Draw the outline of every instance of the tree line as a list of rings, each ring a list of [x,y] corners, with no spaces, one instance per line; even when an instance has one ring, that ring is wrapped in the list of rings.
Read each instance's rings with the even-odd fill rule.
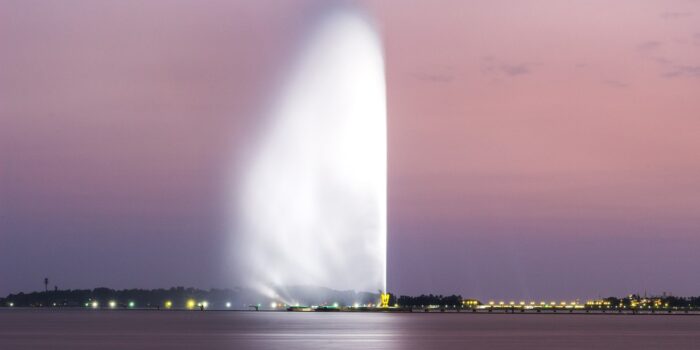
[[[10,294],[0,300],[0,307],[14,306],[19,307],[97,307],[136,308],[186,308],[190,302],[202,303],[206,301],[210,308],[245,308],[253,300],[269,303],[276,300],[261,298],[258,294],[246,289],[214,289],[206,290],[194,288],[173,287],[168,289],[130,289],[118,290],[107,288],[65,290],[48,290],[37,292]],[[624,297],[606,297],[586,305],[587,308],[634,309],[655,308],[700,309],[700,296],[684,297],[663,295],[649,297],[634,294]],[[390,305],[406,308],[471,308],[482,303],[472,298],[468,304],[461,295],[445,295],[422,294],[418,296],[397,295],[391,294]],[[367,293],[343,292],[325,290],[324,294],[315,301],[322,305],[321,298],[330,304],[339,300],[341,305],[349,306],[358,301],[362,303],[376,303],[380,294]],[[310,290],[309,293],[317,294],[317,290]]]
[[[177,307],[184,307],[190,299],[198,301],[205,300],[224,300],[236,295],[236,291],[220,289],[205,290],[193,288],[177,287],[166,289],[133,289],[117,290],[105,288],[47,291],[11,294],[4,298],[0,298],[0,305],[4,306],[29,307],[58,306],[77,307],[91,306],[94,301],[96,306],[108,306],[110,301],[118,302],[117,307],[123,307],[156,308],[165,307],[168,302],[168,306]]]
[[[410,296],[402,295],[398,297],[397,302],[400,307],[421,308],[432,306],[437,306],[443,308],[461,308],[463,299],[461,295],[451,295],[447,296],[430,294],[426,295],[423,294],[418,296]]]

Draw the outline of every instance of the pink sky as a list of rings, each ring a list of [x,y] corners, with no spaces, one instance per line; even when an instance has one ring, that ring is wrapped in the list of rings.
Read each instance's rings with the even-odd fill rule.
[[[359,3],[374,17],[385,43],[389,115],[389,289],[399,293],[455,293],[483,298],[567,298],[640,292],[700,294],[700,255],[694,249],[700,242],[700,1],[580,1],[375,1]],[[50,275],[62,287],[156,287],[182,284],[203,287],[228,287],[226,273],[218,268],[223,258],[220,203],[222,174],[245,150],[260,112],[292,56],[305,26],[324,1],[211,2],[67,1],[0,1],[0,266],[17,266],[0,270],[0,294],[40,288],[44,275]]]

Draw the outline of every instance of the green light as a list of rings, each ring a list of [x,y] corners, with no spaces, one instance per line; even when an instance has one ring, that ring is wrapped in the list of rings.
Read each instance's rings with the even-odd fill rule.
[[[130,301],[128,305],[130,307],[128,308],[133,308],[135,305],[136,304],[132,301]]]

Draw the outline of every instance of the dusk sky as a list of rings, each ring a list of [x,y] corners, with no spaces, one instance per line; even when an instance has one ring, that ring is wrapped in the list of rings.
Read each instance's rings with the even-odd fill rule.
[[[578,298],[639,293],[700,294],[700,54],[700,1],[581,0],[577,1],[376,1],[357,2],[374,20],[384,45],[388,103],[389,195],[388,290],[398,294],[453,293],[485,299]],[[307,26],[327,1],[62,1],[0,0],[0,294],[43,289],[44,276],[60,288],[234,287],[226,262],[233,251],[225,226],[227,184],[241,171],[268,102],[293,58]]]

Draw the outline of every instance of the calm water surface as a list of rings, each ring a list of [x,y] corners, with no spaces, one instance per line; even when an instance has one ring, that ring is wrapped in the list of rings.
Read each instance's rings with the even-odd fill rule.
[[[294,349],[700,349],[700,316],[567,315],[440,314],[330,313],[154,311],[60,310],[0,309],[0,349]]]

